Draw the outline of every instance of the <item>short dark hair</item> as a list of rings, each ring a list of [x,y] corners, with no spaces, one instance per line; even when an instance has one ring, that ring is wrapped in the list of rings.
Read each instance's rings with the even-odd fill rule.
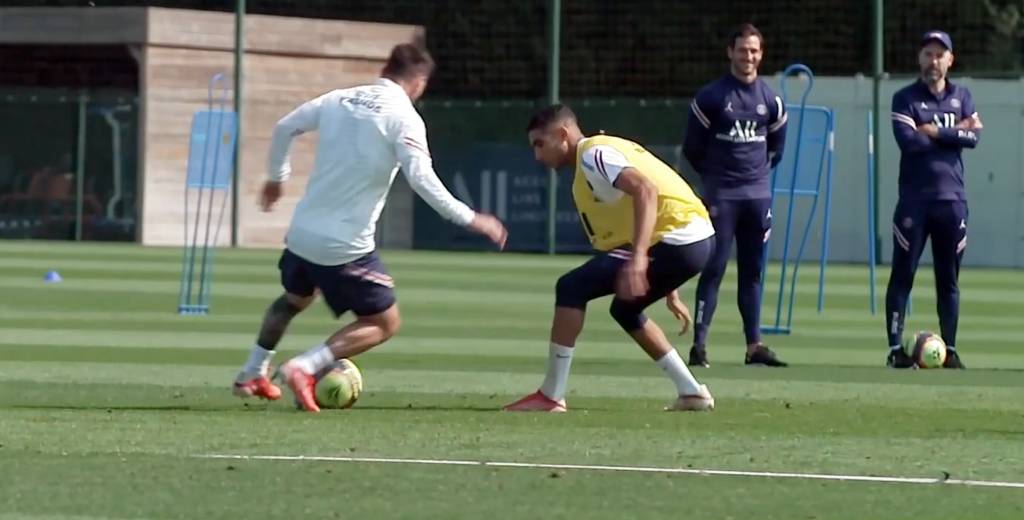
[[[430,76],[435,66],[435,62],[426,49],[412,43],[405,43],[394,46],[382,71],[382,76],[392,79],[411,79],[416,76],[423,75]]]
[[[535,113],[531,118],[527,127],[527,133],[536,129],[544,129],[557,122],[564,120],[576,120],[576,116],[572,110],[567,106],[563,104],[553,104],[542,109]]]
[[[729,48],[735,48],[736,42],[737,39],[744,38],[751,36],[756,36],[759,40],[763,48],[764,44],[764,37],[757,27],[750,23],[743,23],[736,28],[731,34],[728,44]]]

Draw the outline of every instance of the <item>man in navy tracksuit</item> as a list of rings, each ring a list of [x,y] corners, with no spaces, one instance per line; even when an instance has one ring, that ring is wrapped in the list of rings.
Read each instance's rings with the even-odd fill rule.
[[[771,219],[770,169],[779,163],[783,152],[787,117],[783,101],[758,76],[758,67],[761,61],[763,37],[754,25],[743,24],[731,36],[726,50],[732,66],[730,73],[702,88],[690,106],[687,134],[683,150],[687,159],[700,175],[704,188],[703,197],[717,235],[715,252],[700,276],[696,292],[694,342],[689,355],[689,365],[708,366],[705,341],[717,303],[718,290],[730,256],[733,238],[737,243],[738,300],[747,346],[745,364],[752,365],[787,366],[760,341],[761,272],[765,259],[764,244],[770,235]]]
[[[892,103],[893,131],[901,152],[899,176],[899,197],[893,219],[894,247],[891,272],[886,295],[886,328],[890,349],[886,365],[896,368],[908,368],[915,365],[901,346],[906,307],[920,256],[927,238],[931,239],[941,336],[947,344],[946,368],[964,368],[955,347],[959,310],[958,275],[966,242],[968,216],[961,151],[965,148],[974,148],[978,143],[982,124],[968,89],[947,81],[947,72],[953,61],[951,38],[945,32],[932,31],[925,34],[919,56],[921,75],[917,81],[895,93]]]

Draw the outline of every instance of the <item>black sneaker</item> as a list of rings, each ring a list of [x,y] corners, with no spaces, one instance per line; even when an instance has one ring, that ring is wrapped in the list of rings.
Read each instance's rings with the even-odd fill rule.
[[[710,367],[705,348],[694,345],[690,348],[689,355],[688,365],[694,367],[700,366],[705,368]]]
[[[902,369],[917,368],[916,362],[908,355],[906,353],[904,348],[900,348],[896,349],[890,349],[889,353],[887,357],[886,366],[891,368]]]
[[[762,344],[763,345],[758,345],[752,353],[748,353],[745,358],[745,365],[756,365],[772,367],[787,367],[788,364],[777,358],[776,354],[769,348]]]
[[[943,368],[950,369],[966,369],[965,365],[961,361],[956,350],[947,350],[947,355],[945,360],[943,364]]]

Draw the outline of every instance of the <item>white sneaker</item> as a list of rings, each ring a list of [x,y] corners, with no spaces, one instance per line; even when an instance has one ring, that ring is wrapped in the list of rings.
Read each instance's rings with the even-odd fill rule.
[[[711,411],[714,409],[715,401],[706,385],[701,384],[699,388],[699,392],[694,395],[683,395],[678,397],[670,406],[665,409],[667,411]]]

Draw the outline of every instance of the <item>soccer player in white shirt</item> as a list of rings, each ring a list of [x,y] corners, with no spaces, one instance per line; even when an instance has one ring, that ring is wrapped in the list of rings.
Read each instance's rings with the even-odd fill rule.
[[[387,340],[397,332],[400,322],[393,281],[375,252],[374,232],[396,173],[400,166],[413,190],[447,220],[485,236],[502,248],[508,233],[498,218],[477,213],[451,195],[433,171],[424,123],[413,104],[424,92],[435,63],[426,51],[409,43],[394,47],[380,78],[373,84],[331,91],[298,107],[279,121],[273,131],[268,168],[269,177],[263,188],[260,205],[269,212],[282,194],[282,186],[291,173],[287,152],[294,137],[307,132],[318,131],[316,157],[306,191],[296,208],[286,238],[286,246],[279,263],[284,294],[269,306],[255,345],[233,385],[236,396],[279,400],[282,391],[268,379],[270,360],[290,321],[312,303],[318,291],[337,317],[351,310],[357,318],[320,344],[282,365],[279,372],[305,410],[319,412],[314,396],[314,374],[338,359],[351,358]]]

